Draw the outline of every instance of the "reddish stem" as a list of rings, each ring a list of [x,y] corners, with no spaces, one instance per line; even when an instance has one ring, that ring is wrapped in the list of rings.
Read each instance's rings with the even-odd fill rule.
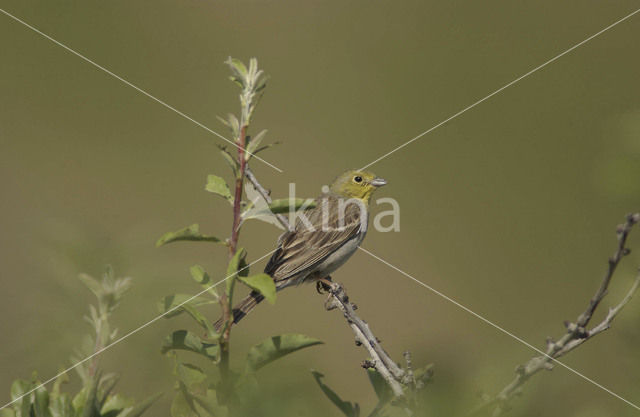
[[[246,169],[245,151],[246,141],[246,132],[247,126],[242,126],[238,140],[238,158],[239,168],[235,184],[235,191],[233,209],[233,222],[230,241],[229,242],[229,257],[230,259],[236,254],[239,235],[239,229],[241,218],[241,207],[243,186]],[[226,293],[223,293],[219,300],[223,311],[223,322],[227,324],[223,333],[220,345],[221,349],[221,375],[224,380],[228,380],[229,354],[229,342],[231,329],[233,322],[233,318],[231,300],[229,300]]]
[[[246,143],[246,126],[241,127],[238,143],[238,153],[239,171],[236,180],[233,213],[233,223],[229,248],[231,257],[236,253],[239,233],[239,227],[241,219],[241,206],[243,186],[246,168],[246,161],[244,156]]]

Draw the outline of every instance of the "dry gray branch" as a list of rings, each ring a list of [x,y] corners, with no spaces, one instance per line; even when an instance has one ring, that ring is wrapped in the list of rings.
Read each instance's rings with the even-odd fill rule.
[[[245,174],[247,178],[262,197],[268,204],[272,204],[272,200],[270,196],[270,191],[266,189],[261,185],[252,171],[247,167]],[[291,226],[288,221],[287,217],[281,214],[274,214],[282,226],[287,230],[291,230]]]
[[[640,271],[626,295],[615,307],[609,309],[608,314],[600,323],[589,329],[586,329],[596,309],[607,293],[610,282],[616,269],[620,262],[631,251],[625,246],[629,234],[636,223],[640,222],[640,213],[626,215],[626,222],[617,227],[617,245],[615,253],[608,261],[608,268],[597,291],[590,301],[585,311],[579,315],[575,322],[565,322],[566,332],[559,340],[554,341],[550,338],[547,339],[547,348],[545,354],[531,358],[527,363],[517,366],[515,378],[494,397],[490,398],[472,412],[472,416],[485,412],[489,413],[493,416],[499,416],[508,410],[510,400],[515,396],[520,393],[522,385],[528,381],[532,376],[542,370],[551,370],[554,366],[553,361],[568,353],[592,338],[610,328],[613,320],[620,311],[630,300],[640,284]]]
[[[350,301],[341,284],[333,282],[329,289],[330,297],[325,304],[326,310],[332,310],[337,308],[341,311],[355,335],[357,345],[362,346],[367,350],[371,359],[364,362],[363,367],[376,369],[385,380],[392,390],[396,397],[402,397],[406,373],[389,356],[384,350],[380,344],[378,339],[372,332],[366,322],[358,317],[355,313],[355,306]]]

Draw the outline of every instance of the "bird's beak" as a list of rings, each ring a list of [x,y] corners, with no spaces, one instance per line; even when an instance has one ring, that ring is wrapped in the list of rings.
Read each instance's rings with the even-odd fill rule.
[[[387,183],[387,181],[386,180],[382,178],[377,177],[372,180],[371,180],[370,184],[376,187],[380,187],[386,185]]]

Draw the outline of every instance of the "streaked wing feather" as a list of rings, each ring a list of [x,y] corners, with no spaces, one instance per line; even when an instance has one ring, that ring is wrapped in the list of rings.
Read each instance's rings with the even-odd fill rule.
[[[280,245],[265,268],[265,272],[273,277],[276,282],[295,276],[307,270],[311,270],[347,242],[357,236],[361,229],[360,216],[360,207],[354,204],[345,205],[344,226],[339,228],[339,222],[337,205],[339,199],[332,197],[327,201],[332,205],[328,222],[329,230],[322,231],[322,208],[320,203],[316,208],[304,212],[315,230],[309,230],[301,220],[297,220],[295,230],[284,233],[279,240]]]

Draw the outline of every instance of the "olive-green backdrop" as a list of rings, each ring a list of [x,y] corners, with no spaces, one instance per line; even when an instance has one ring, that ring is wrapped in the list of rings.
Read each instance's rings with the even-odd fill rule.
[[[236,88],[229,80],[224,60],[230,55],[245,60],[254,55],[271,78],[252,127],[269,129],[267,140],[283,142],[261,155],[285,171],[281,174],[254,160],[253,169],[276,196],[285,196],[292,181],[303,196],[313,196],[341,170],[366,164],[640,7],[637,1],[344,2],[168,0],[140,1],[106,0],[0,0],[0,7],[213,129],[227,134],[215,117],[238,109]],[[390,182],[376,197],[394,197],[401,205],[401,232],[368,234],[364,247],[538,347],[563,332],[562,320],[577,317],[598,285],[615,245],[615,228],[627,212],[640,210],[640,13],[552,63],[371,167]],[[224,276],[226,254],[219,248],[186,243],[156,249],[153,242],[163,233],[197,222],[206,230],[225,237],[231,224],[228,206],[203,190],[206,174],[228,174],[216,149],[221,140],[13,20],[0,13],[0,400],[8,402],[10,382],[35,370],[46,379],[62,367],[89,326],[82,319],[91,295],[75,277],[82,271],[98,276],[107,262],[120,274],[134,277],[134,285],[113,320],[124,333],[156,316],[156,301],[165,294],[200,290],[188,275],[188,266],[199,262],[216,276]],[[428,388],[433,414],[446,416],[473,406],[479,392],[493,393],[512,379],[514,367],[532,357],[533,351],[361,252],[333,277],[345,284],[360,312],[396,359],[408,348],[417,364],[435,363],[435,383]],[[326,342],[284,359],[260,376],[266,390],[281,398],[285,415],[337,416],[339,412],[319,391],[308,370],[318,369],[337,393],[369,410],[375,399],[359,363],[365,357],[339,313],[323,311],[323,298],[310,286],[282,292],[275,306],[263,305],[234,331],[235,355],[268,335],[299,331]],[[625,308],[610,330],[566,357],[566,363],[627,399],[640,404],[640,298]],[[140,398],[157,391],[167,392],[150,414],[166,416],[172,395],[172,362],[158,352],[163,336],[187,322],[163,319],[102,354],[103,367],[122,374],[119,390]],[[528,382],[523,397],[515,402],[514,416],[632,416],[637,410],[560,367]],[[244,229],[242,239],[253,260],[273,248],[279,231],[268,225],[254,222]],[[605,308],[625,294],[640,263],[640,237],[631,235],[630,247],[635,250],[617,272]]]

